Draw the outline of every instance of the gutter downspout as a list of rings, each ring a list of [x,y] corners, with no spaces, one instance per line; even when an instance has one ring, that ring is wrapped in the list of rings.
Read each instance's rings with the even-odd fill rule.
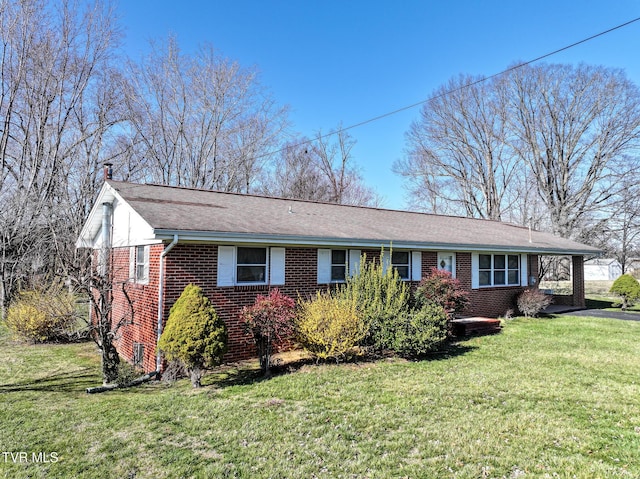
[[[162,360],[158,345],[163,329],[163,306],[164,284],[164,258],[178,242],[178,235],[174,233],[173,241],[164,249],[160,255],[159,266],[159,275],[158,298],[157,329],[156,356],[156,371],[159,376],[160,373]]]
[[[102,204],[103,209],[102,218],[102,242],[99,263],[99,272],[103,277],[107,275],[109,264],[109,259],[111,251],[111,227],[112,205],[111,203],[106,202]]]

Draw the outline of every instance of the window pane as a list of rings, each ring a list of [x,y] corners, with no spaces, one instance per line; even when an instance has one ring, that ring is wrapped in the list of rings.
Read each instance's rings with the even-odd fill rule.
[[[266,266],[237,266],[237,283],[248,282],[264,282],[265,278]]]
[[[143,264],[137,264],[136,267],[136,280],[144,280],[145,278],[145,265]]]
[[[332,264],[336,265],[341,264],[346,264],[346,250],[332,250]]]
[[[393,252],[392,255],[392,264],[398,264],[402,265],[409,264],[409,252]]]
[[[519,256],[515,255],[509,255],[508,258],[508,268],[511,269],[519,269]]]
[[[480,255],[479,256],[479,268],[482,269],[491,269],[491,255],[486,255],[482,254]]]
[[[343,265],[339,265],[335,266],[331,266],[331,280],[334,281],[344,281],[345,279],[345,275],[346,267]]]
[[[137,246],[136,249],[136,262],[139,263],[143,263],[144,261],[144,246]]]
[[[409,267],[407,266],[395,266],[396,270],[397,270],[400,277],[400,278],[404,279],[408,279],[409,277]]]
[[[508,275],[508,280],[510,285],[515,285],[519,284],[519,272],[516,270],[509,270]]]
[[[505,272],[503,271],[495,271],[494,274],[494,285],[504,285],[505,283]]]
[[[244,264],[262,264],[266,265],[266,248],[255,248],[237,247],[237,262],[239,265]]]
[[[495,255],[494,258],[494,268],[497,269],[505,269],[505,256],[503,255]]]
[[[480,271],[479,274],[479,285],[484,286],[490,285],[491,284],[490,279],[491,279],[489,271]]]

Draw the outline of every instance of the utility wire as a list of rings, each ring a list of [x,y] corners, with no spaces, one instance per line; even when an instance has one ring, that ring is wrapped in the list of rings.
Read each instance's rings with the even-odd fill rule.
[[[499,72],[479,79],[456,88],[426,99],[388,112],[348,126],[330,132],[325,134],[316,136],[315,138],[304,141],[267,153],[254,157],[254,159],[259,159],[285,151],[288,149],[304,145],[362,126],[416,107],[457,92],[469,87],[482,83],[491,79],[534,63],[605,35],[634,23],[640,21],[640,17],[638,17],[601,32],[532,59],[515,65]]]

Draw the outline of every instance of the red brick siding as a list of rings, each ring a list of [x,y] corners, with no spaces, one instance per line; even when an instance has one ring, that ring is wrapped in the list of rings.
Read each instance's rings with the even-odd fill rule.
[[[584,308],[585,306],[584,274],[584,260],[583,256],[572,256],[572,263],[573,295],[573,306]]]
[[[165,245],[151,245],[149,257],[150,257],[149,278],[148,284],[140,284],[128,281],[129,277],[129,248],[114,248],[112,256],[114,283],[112,314],[114,324],[123,319],[128,323],[119,329],[116,343],[119,354],[129,360],[133,360],[133,343],[140,343],[144,345],[143,368],[147,371],[155,370],[155,347],[157,339],[158,278],[159,264],[159,256]],[[123,292],[124,287],[131,301],[130,308]],[[130,321],[131,306],[133,310],[133,322]]]
[[[255,349],[249,337],[245,335],[239,317],[242,307],[253,304],[258,294],[268,294],[269,286],[245,286],[217,287],[217,257],[218,247],[214,245],[178,243],[165,258],[164,318],[166,322],[171,307],[188,284],[194,283],[201,287],[206,295],[213,302],[217,312],[227,326],[229,337],[229,349],[224,360],[230,362],[255,356]],[[144,370],[155,370],[155,342],[156,344],[159,259],[165,245],[151,246],[150,263],[150,279],[148,285],[127,284],[127,289],[134,304],[135,323],[123,329],[119,342],[119,353],[128,359],[132,359],[134,341],[145,344]],[[471,303],[465,314],[496,317],[515,307],[515,298],[523,288],[519,287],[471,289],[471,253],[456,253],[456,272],[462,286],[470,292]],[[325,290],[327,285],[317,285],[317,248],[305,248],[287,247],[285,257],[285,285],[279,287],[282,292],[294,298],[308,298],[319,290]],[[119,265],[117,278],[122,281],[128,278],[129,248],[114,249],[114,264]],[[422,252],[422,273],[426,276],[437,263],[437,252]],[[537,274],[537,256],[530,257],[529,275]],[[115,306],[119,314],[123,312],[124,296],[116,296]],[[361,250],[370,259],[379,258],[380,250]],[[414,287],[418,282],[411,282]]]

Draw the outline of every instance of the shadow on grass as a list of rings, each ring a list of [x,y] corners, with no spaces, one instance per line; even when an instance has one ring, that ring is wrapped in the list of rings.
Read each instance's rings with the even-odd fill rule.
[[[401,357],[390,352],[375,354],[371,354],[344,359],[337,362],[331,359],[318,361],[311,357],[304,357],[293,360],[276,362],[271,368],[271,374],[267,377],[256,367],[248,367],[240,365],[226,366],[209,373],[203,379],[203,386],[213,386],[221,388],[244,385],[255,384],[275,377],[294,373],[306,367],[312,367],[316,365],[371,364],[388,359],[402,359]],[[451,359],[465,354],[476,349],[478,347],[456,342],[452,342],[437,351],[416,357],[408,358],[409,361],[437,361]]]
[[[442,349],[429,354],[418,359],[423,360],[446,360],[461,356],[470,352],[478,348],[474,346],[458,342],[453,342],[448,344]],[[475,336],[470,336],[469,339],[473,338]]]
[[[257,383],[267,379],[264,376],[261,370],[253,368],[233,367],[225,367],[221,369],[220,368],[205,375],[202,381],[202,386],[204,387],[213,386],[221,388],[225,388],[235,386],[247,385]]]
[[[45,392],[83,392],[88,387],[94,386],[100,379],[93,368],[85,368],[71,372],[65,372],[51,375],[36,379],[17,382],[10,384],[0,384],[0,394],[6,393],[30,391]]]
[[[607,300],[603,299],[595,299],[585,298],[585,305],[587,309],[604,309],[613,307],[614,301]]]

